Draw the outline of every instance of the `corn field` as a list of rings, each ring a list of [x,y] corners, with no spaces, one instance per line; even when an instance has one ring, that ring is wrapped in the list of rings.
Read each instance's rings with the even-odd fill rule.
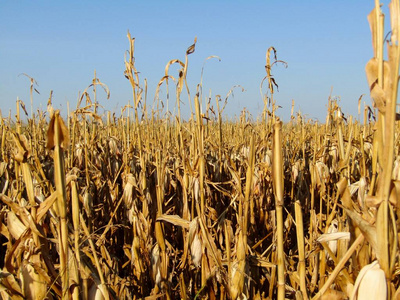
[[[122,108],[120,116],[101,110],[98,99],[103,91],[109,96],[109,89],[96,76],[79,98],[75,109],[64,113],[53,109],[50,93],[46,111],[32,111],[35,80],[31,78],[31,114],[20,99],[16,102],[17,114],[15,118],[1,116],[0,183],[0,299],[400,299],[399,233],[400,221],[400,127],[396,113],[400,51],[397,38],[400,33],[400,10],[398,1],[390,2],[391,34],[386,46],[388,60],[384,60],[383,15],[377,0],[376,6],[369,16],[374,56],[365,67],[373,104],[362,109],[359,98],[359,116],[345,118],[337,100],[328,98],[325,124],[305,119],[301,114],[292,112],[290,122],[283,123],[277,115],[278,104],[274,97],[275,80],[271,72],[274,64],[281,63],[273,46],[266,52],[266,75],[262,82],[267,90],[262,114],[255,119],[245,110],[235,119],[224,119],[223,112],[233,89],[224,98],[218,95],[213,98],[203,96],[201,81],[195,93],[190,93],[186,79],[189,57],[195,50],[196,41],[187,49],[184,60],[170,60],[158,85],[153,105],[147,103],[147,84],[140,82],[134,59],[134,40],[128,32],[129,49],[125,57],[125,75],[132,87],[133,102]],[[192,114],[188,120],[181,119],[180,104],[187,95]],[[163,113],[163,108],[173,98],[176,114]],[[170,99],[161,99],[159,92],[163,87],[175,95]],[[180,65],[178,77],[168,72],[172,64]]]

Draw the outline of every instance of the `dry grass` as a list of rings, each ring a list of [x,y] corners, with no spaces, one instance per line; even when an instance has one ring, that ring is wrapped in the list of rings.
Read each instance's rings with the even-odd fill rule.
[[[196,42],[186,50],[185,61],[171,60],[159,84],[153,110],[146,105],[147,86],[142,87],[134,63],[134,39],[128,34],[130,49],[125,57],[126,75],[133,89],[133,106],[128,105],[121,110],[121,116],[99,114],[97,86],[103,87],[109,97],[108,87],[96,77],[79,99],[76,109],[68,114],[66,123],[52,108],[50,95],[47,113],[38,111],[23,127],[20,116],[20,107],[28,114],[21,100],[17,100],[17,118],[1,118],[0,189],[1,277],[0,294],[2,299],[267,299],[362,299],[369,289],[382,292],[375,297],[400,298],[399,236],[400,198],[400,128],[396,122],[397,78],[400,54],[396,39],[400,29],[398,2],[391,3],[392,29],[388,62],[383,62],[383,39],[382,16],[378,5],[369,17],[376,56],[367,64],[366,70],[377,115],[367,106],[362,117],[344,119],[335,99],[329,99],[326,123],[320,124],[293,114],[290,122],[284,124],[277,118],[271,69],[278,61],[274,47],[267,50],[266,66],[269,95],[264,98],[264,110],[259,120],[254,120],[245,110],[237,120],[223,121],[222,114],[231,90],[223,103],[220,96],[216,97],[215,109],[211,100],[204,105],[201,82],[192,99],[186,80],[188,56],[194,52]],[[158,96],[159,87],[169,89],[172,81],[175,87],[177,115],[162,114],[163,101]],[[180,119],[180,102],[183,91],[187,92],[193,113],[188,122]],[[169,66],[176,63],[182,66],[177,78],[169,73]],[[31,98],[35,80],[31,78]]]

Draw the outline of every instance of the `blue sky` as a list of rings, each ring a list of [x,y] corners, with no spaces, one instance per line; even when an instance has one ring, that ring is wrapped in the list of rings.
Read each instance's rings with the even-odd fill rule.
[[[78,95],[91,83],[95,69],[99,79],[109,87],[112,96],[108,101],[103,93],[99,93],[99,101],[106,109],[119,114],[121,107],[125,106],[132,97],[130,84],[123,75],[124,67],[124,53],[129,47],[126,35],[128,30],[135,39],[135,49],[136,65],[142,85],[146,77],[148,84],[148,105],[152,105],[157,84],[164,74],[165,66],[170,59],[184,59],[185,52],[197,35],[196,51],[189,58],[188,81],[192,98],[200,81],[201,69],[206,58],[211,55],[220,56],[221,62],[215,59],[206,61],[203,78],[203,93],[208,96],[210,89],[213,100],[217,94],[225,96],[233,85],[241,85],[246,92],[235,89],[234,97],[229,99],[224,115],[230,117],[238,115],[245,106],[256,119],[264,107],[259,88],[261,81],[265,75],[265,54],[270,45],[276,48],[279,59],[288,62],[288,68],[277,64],[272,71],[280,90],[274,95],[278,105],[282,106],[277,115],[285,120],[289,120],[292,98],[295,102],[295,111],[299,111],[313,119],[325,120],[327,100],[333,87],[332,96],[337,97],[344,113],[356,116],[358,100],[361,94],[365,94],[364,103],[371,105],[364,69],[366,63],[372,56],[371,38],[367,17],[374,4],[373,0],[335,1],[86,1],[15,1],[1,0],[0,5],[0,105],[3,116],[15,113],[15,102],[18,96],[30,108],[29,91],[29,79],[18,74],[25,73],[37,79],[40,95],[34,94],[34,107],[45,110],[49,92],[53,90],[53,105],[66,113],[68,100],[72,109],[76,106]],[[187,116],[190,110],[186,94],[183,94],[182,113]],[[178,70],[177,66],[171,68],[171,75],[177,76]],[[160,95],[165,99],[165,88]],[[384,13],[388,5],[384,2]]]

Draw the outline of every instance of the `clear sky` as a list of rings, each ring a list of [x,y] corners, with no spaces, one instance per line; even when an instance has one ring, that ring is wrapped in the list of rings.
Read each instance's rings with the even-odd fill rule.
[[[222,60],[211,59],[205,65],[203,79],[203,93],[208,96],[210,89],[213,100],[217,94],[225,96],[233,85],[240,85],[246,90],[235,89],[234,98],[230,98],[224,115],[230,117],[238,115],[243,107],[247,108],[255,118],[261,114],[263,104],[259,89],[261,81],[265,75],[265,55],[268,48],[273,45],[277,51],[278,59],[286,61],[289,66],[276,65],[272,71],[280,90],[274,95],[278,105],[283,106],[277,113],[285,120],[289,120],[292,98],[295,102],[295,111],[300,111],[309,118],[325,121],[327,100],[333,87],[332,96],[340,98],[340,104],[345,114],[357,115],[357,106],[360,95],[365,94],[364,101],[367,105],[371,104],[364,68],[366,63],[372,56],[371,38],[367,17],[374,4],[373,0],[299,1],[130,1],[15,1],[1,0],[0,7],[0,106],[3,116],[11,111],[15,115],[15,102],[18,97],[24,101],[30,112],[29,79],[18,74],[25,73],[35,78],[40,95],[34,94],[34,107],[45,110],[50,91],[53,90],[53,105],[66,112],[68,100],[72,109],[76,106],[78,95],[91,83],[95,69],[99,79],[109,87],[112,96],[107,100],[104,93],[99,93],[99,101],[106,109],[119,114],[121,107],[125,106],[132,97],[130,84],[124,77],[124,54],[128,47],[127,30],[136,38],[135,49],[136,65],[142,85],[146,77],[148,84],[148,105],[152,105],[157,82],[163,77],[165,66],[170,59],[184,59],[185,52],[197,35],[196,51],[189,58],[188,81],[192,97],[200,80],[201,69],[206,58],[211,55],[218,55]],[[183,94],[182,112],[187,115],[190,110],[186,94]],[[171,68],[171,75],[177,76],[178,70],[177,66]],[[386,14],[388,1],[383,5]],[[160,97],[165,98],[165,88]]]

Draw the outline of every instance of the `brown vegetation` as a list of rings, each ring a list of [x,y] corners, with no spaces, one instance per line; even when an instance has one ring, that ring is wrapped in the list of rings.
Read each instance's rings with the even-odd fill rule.
[[[185,61],[173,60],[168,63],[158,87],[175,83],[177,116],[160,115],[161,102],[157,92],[155,107],[150,111],[146,104],[147,87],[142,88],[134,63],[134,39],[128,34],[130,49],[125,59],[126,76],[133,88],[133,106],[124,107],[119,118],[112,114],[98,115],[97,87],[102,87],[109,94],[107,87],[96,78],[82,94],[74,111],[68,114],[66,123],[52,107],[50,94],[48,106],[49,120],[43,111],[31,116],[26,126],[21,125],[20,108],[28,115],[22,102],[17,102],[17,118],[1,118],[0,208],[1,266],[0,296],[4,299],[204,299],[348,299],[365,299],[362,293],[380,292],[379,297],[397,298],[400,293],[399,238],[400,196],[400,129],[395,121],[400,52],[397,40],[400,28],[398,1],[391,1],[392,36],[388,44],[389,61],[383,61],[383,18],[378,4],[369,17],[372,32],[375,57],[367,64],[366,70],[377,115],[368,106],[358,118],[344,119],[337,102],[329,98],[326,124],[314,122],[292,113],[291,121],[284,125],[276,115],[273,78],[270,69],[277,61],[275,48],[268,49],[266,67],[269,96],[265,96],[263,113],[259,120],[253,120],[245,110],[238,120],[222,121],[222,114],[230,92],[224,101],[216,95],[215,109],[210,99],[202,109],[201,82],[192,100],[186,81],[189,55],[195,51],[195,43],[186,50]],[[182,91],[187,91],[193,114],[186,123],[179,117]],[[169,73],[169,66],[176,63],[182,66],[176,79]],[[31,98],[34,81],[31,77]]]

